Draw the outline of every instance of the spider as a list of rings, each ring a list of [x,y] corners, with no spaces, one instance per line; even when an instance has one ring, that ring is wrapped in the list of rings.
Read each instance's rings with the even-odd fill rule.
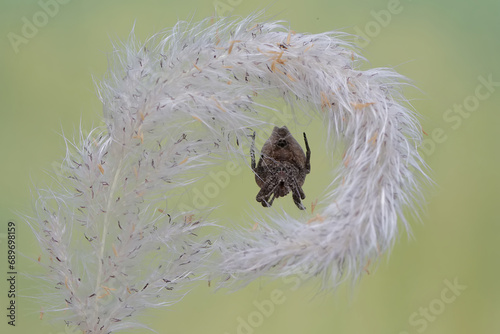
[[[300,199],[305,199],[305,194],[301,187],[304,183],[306,175],[310,173],[310,159],[311,153],[305,132],[303,134],[306,147],[306,155],[302,148],[289,131],[286,126],[280,128],[275,126],[270,137],[264,144],[261,151],[261,157],[257,165],[255,162],[255,132],[253,133],[251,151],[251,167],[255,174],[255,180],[258,186],[261,188],[256,197],[256,201],[261,203],[265,207],[271,207],[275,198],[284,197],[291,191],[294,202],[299,209],[304,210],[305,208]]]

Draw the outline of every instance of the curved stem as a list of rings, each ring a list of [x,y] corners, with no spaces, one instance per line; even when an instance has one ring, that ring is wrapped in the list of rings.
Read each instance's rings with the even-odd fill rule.
[[[103,228],[101,236],[101,245],[98,257],[99,262],[98,266],[98,270],[96,279],[95,292],[97,293],[101,283],[103,266],[103,258],[105,247],[106,242],[106,238],[109,222],[109,214],[111,210],[112,204],[112,198],[116,188],[121,171],[122,158],[120,159],[111,186],[107,202],[106,211],[104,217],[104,221]],[[98,298],[95,298],[95,314],[99,314],[98,309]]]

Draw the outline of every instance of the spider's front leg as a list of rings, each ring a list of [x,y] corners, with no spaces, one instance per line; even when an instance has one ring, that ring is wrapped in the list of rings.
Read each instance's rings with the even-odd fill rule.
[[[305,197],[305,195],[303,191],[300,187],[296,187],[298,188],[295,188],[292,194],[292,195],[294,202],[296,205],[300,210],[304,210],[306,209],[304,205],[301,202],[301,198],[304,199]]]
[[[310,161],[311,153],[310,149],[306,135],[305,131],[303,134],[306,147],[306,161],[305,165],[306,173],[307,175],[309,173],[311,169],[310,165]]]
[[[256,167],[255,154],[255,138],[256,134],[254,130],[253,135],[251,135],[252,140],[250,153],[251,159],[251,167],[254,172],[255,172]]]
[[[271,207],[275,198],[276,198],[274,193],[272,193],[262,202],[262,206],[267,207]]]
[[[272,193],[268,193],[265,188],[264,188],[260,190],[256,197],[256,201],[261,203],[263,207],[271,207],[274,197],[272,199],[270,203],[269,200],[270,196],[271,198]]]

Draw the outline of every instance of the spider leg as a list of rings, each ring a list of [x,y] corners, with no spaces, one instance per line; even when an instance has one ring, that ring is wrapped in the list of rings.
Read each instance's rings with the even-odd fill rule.
[[[304,205],[301,202],[301,195],[297,190],[293,191],[292,195],[294,202],[296,205],[300,210],[304,210],[306,209]]]
[[[310,149],[306,135],[305,131],[303,134],[306,147],[306,165],[305,163],[306,174],[308,174],[309,173],[311,169],[310,162],[311,153]]]
[[[271,207],[275,198],[276,198],[274,192],[267,196],[267,198],[264,198],[261,203],[263,207]]]
[[[301,199],[305,199],[305,194],[303,190],[297,183],[298,182],[294,182],[294,186],[292,192],[292,197],[294,201],[294,202],[299,209],[304,210],[306,209],[304,205],[301,203]]]
[[[261,189],[258,193],[256,197],[256,201],[258,202],[262,202],[265,201],[265,198],[270,196],[268,194],[268,193],[265,188],[261,188]]]
[[[256,201],[261,203],[263,207],[270,207],[272,204],[274,200],[274,194],[275,190],[278,185],[276,183],[274,179],[271,179],[266,186],[263,187],[259,192],[256,197]],[[271,200],[269,200],[271,196],[272,196]]]
[[[273,192],[266,197],[262,199],[261,203],[263,207],[271,207],[275,197]]]
[[[250,149],[251,163],[251,167],[254,172],[255,172],[256,167],[255,156],[255,137],[256,133],[254,131],[252,137],[251,151]]]
[[[269,203],[269,207],[272,206],[273,202],[275,198],[275,195],[273,191],[272,196],[270,199]]]
[[[306,197],[304,192],[302,188],[300,187],[298,187],[299,194],[301,199],[305,199],[305,197]]]
[[[275,198],[276,198],[276,189],[278,186],[278,184],[276,184],[269,193],[269,194],[265,200],[267,205],[267,207],[271,207]]]

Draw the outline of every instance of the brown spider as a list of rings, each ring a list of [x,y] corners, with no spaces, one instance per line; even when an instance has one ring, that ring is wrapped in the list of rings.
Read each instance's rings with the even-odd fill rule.
[[[253,140],[250,153],[251,157],[251,167],[255,174],[255,178],[257,185],[261,188],[255,199],[265,207],[270,207],[275,198],[284,197],[291,191],[294,202],[299,209],[304,210],[305,206],[300,201],[306,197],[301,187],[304,183],[306,175],[310,173],[310,159],[311,153],[305,132],[303,134],[306,147],[306,154],[287,128],[288,127],[284,126],[280,128],[275,127],[270,137],[264,144],[261,151],[261,157],[257,165],[255,163],[255,131],[252,137]]]

